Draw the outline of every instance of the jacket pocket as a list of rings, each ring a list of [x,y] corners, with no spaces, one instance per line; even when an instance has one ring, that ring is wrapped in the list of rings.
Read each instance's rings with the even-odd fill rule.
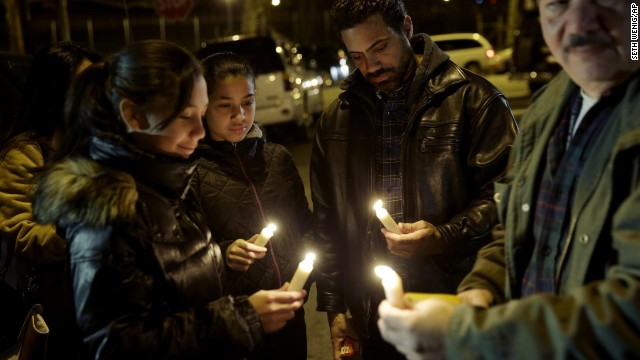
[[[462,122],[455,120],[451,120],[443,123],[436,123],[424,122],[420,123],[418,130],[419,145],[419,152],[424,153],[429,152],[433,149],[445,146],[457,145],[460,141],[462,129]]]
[[[504,222],[506,215],[512,184],[511,181],[509,181],[505,180],[501,180],[494,183],[494,196],[493,198],[496,204],[499,219],[500,223],[505,224]]]

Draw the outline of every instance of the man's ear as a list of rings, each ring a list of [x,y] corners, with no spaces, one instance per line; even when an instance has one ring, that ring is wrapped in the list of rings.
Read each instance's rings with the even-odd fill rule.
[[[405,15],[404,21],[403,24],[403,30],[408,39],[412,39],[411,38],[413,34],[413,26],[411,17],[409,15]]]
[[[128,99],[122,99],[119,105],[120,114],[127,128],[127,132],[134,132],[142,130],[147,130],[149,126],[145,113],[143,111],[139,111],[138,106],[132,101]]]

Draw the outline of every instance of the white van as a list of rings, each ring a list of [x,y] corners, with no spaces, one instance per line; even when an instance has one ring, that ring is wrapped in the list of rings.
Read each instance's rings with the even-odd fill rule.
[[[448,54],[453,62],[462,67],[476,73],[487,73],[491,72],[492,66],[492,61],[495,56],[495,50],[489,41],[481,35],[477,33],[451,33],[449,34],[440,34],[431,36],[432,40],[438,45],[438,47]]]

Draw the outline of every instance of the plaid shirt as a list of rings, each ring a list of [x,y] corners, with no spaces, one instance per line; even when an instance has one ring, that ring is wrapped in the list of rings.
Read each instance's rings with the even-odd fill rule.
[[[408,107],[407,100],[411,79],[409,79],[398,89],[390,93],[385,101],[379,93],[382,116],[378,118],[376,126],[374,172],[377,197],[383,201],[384,206],[395,221],[403,222],[402,169],[401,161],[402,155],[402,136],[408,124]],[[379,249],[382,253],[388,253],[384,236],[379,232]],[[402,266],[397,261],[393,266]],[[395,269],[399,272],[403,272],[402,269]]]
[[[569,243],[567,243],[568,227],[575,186],[583,167],[586,155],[593,146],[597,137],[608,120],[610,113],[601,100],[589,110],[575,132],[574,136],[568,140],[571,125],[575,123],[580,110],[582,96],[576,94],[572,99],[571,105],[562,118],[547,147],[547,160],[546,167],[543,173],[535,209],[534,228],[535,245],[532,257],[524,275],[522,286],[522,296],[538,293],[555,293],[559,271],[559,262],[568,250]]]

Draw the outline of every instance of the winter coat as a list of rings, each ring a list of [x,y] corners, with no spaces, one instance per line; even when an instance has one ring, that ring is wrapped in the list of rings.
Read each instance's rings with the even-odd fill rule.
[[[45,160],[51,152],[47,142],[34,132],[27,132],[19,135],[7,143],[0,152],[0,204],[0,232],[5,240],[10,240],[13,244],[11,251],[15,250],[15,256],[31,263],[41,264],[64,261],[66,257],[66,242],[56,234],[55,227],[49,224],[44,225],[34,222],[32,214],[32,201],[36,173],[45,166]]]
[[[18,135],[6,143],[0,152],[0,233],[1,237],[0,260],[0,279],[6,282],[5,293],[0,298],[7,299],[7,306],[0,310],[0,317],[3,323],[0,327],[0,337],[4,336],[6,325],[16,319],[18,324],[22,324],[28,310],[35,303],[41,304],[44,310],[43,315],[51,331],[47,354],[47,358],[70,358],[77,357],[76,351],[80,339],[75,321],[67,261],[66,242],[57,233],[54,225],[35,222],[32,212],[32,204],[36,178],[54,152],[48,139],[33,131],[29,131]],[[8,302],[12,294],[21,300],[9,307]],[[8,329],[12,343],[20,327],[16,329]]]
[[[503,175],[517,127],[505,97],[486,80],[453,64],[427,35],[421,34],[411,38],[415,53],[422,55],[408,94],[409,121],[401,141],[401,168],[403,192],[403,214],[405,222],[424,220],[435,225],[446,243],[445,253],[429,256],[416,256],[407,260],[390,255],[384,241],[379,238],[380,223],[372,210],[375,193],[374,151],[377,119],[382,116],[374,89],[357,70],[340,85],[344,91],[326,110],[318,123],[316,140],[312,153],[310,178],[315,221],[314,237],[321,255],[318,261],[318,310],[332,312],[351,311],[356,329],[366,337],[365,325],[375,316],[381,289],[380,281],[373,274],[373,267],[382,260],[404,265],[408,270],[403,276],[406,291],[454,293],[459,282],[471,269],[477,250],[491,240],[490,230],[497,222],[492,183]]]
[[[225,283],[226,291],[233,295],[249,295],[262,289],[275,289],[291,279],[306,251],[304,237],[310,226],[311,216],[302,181],[291,155],[284,146],[273,143],[266,143],[259,129],[255,124],[245,139],[237,143],[207,139],[201,142],[196,153],[201,159],[193,183],[203,206],[205,218],[224,254],[227,248],[237,239],[249,239],[269,223],[278,225],[274,235],[266,245],[268,252],[264,258],[256,260],[246,272],[228,270]],[[276,333],[267,335],[265,343],[267,347],[250,358],[295,358],[306,359],[306,332],[303,307],[296,312],[296,319],[290,320],[284,328]],[[307,291],[311,284],[308,280]]]
[[[218,246],[212,241],[197,200],[188,187],[196,163],[142,153],[114,135],[104,134],[90,138],[89,156],[70,158],[54,165],[38,181],[34,204],[34,214],[41,223],[55,223],[68,244],[77,320],[83,335],[88,358],[236,358],[244,350],[250,350],[261,341],[262,331],[258,316],[246,297],[222,296],[220,276],[222,258]]]
[[[453,315],[446,341],[449,359],[514,358],[541,359],[587,358],[600,359],[627,359],[640,357],[640,224],[640,71],[636,73],[628,83],[619,103],[611,113],[607,123],[587,154],[582,172],[575,185],[573,202],[568,213],[571,217],[566,257],[559,259],[558,294],[539,294],[521,298],[520,291],[523,277],[532,255],[534,240],[532,233],[534,207],[549,140],[570,99],[577,87],[565,73],[560,73],[533,102],[521,122],[521,133],[514,145],[508,173],[504,180],[496,183],[496,197],[499,201],[501,224],[496,230],[496,241],[481,250],[473,271],[460,285],[460,291],[476,288],[490,289],[499,304],[487,310],[462,305]]]

